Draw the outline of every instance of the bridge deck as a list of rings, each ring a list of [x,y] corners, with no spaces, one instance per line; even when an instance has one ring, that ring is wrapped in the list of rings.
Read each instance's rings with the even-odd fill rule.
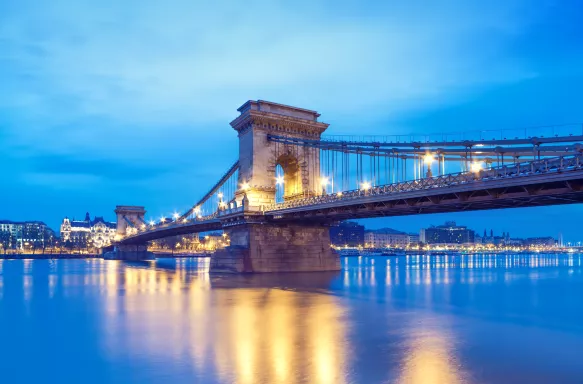
[[[243,207],[218,211],[207,217],[171,223],[151,228],[122,240],[119,244],[138,244],[165,237],[223,229],[226,225],[233,225],[233,219],[243,222],[253,216],[253,222],[318,221],[333,221],[346,219],[476,210],[566,204],[583,202],[583,155],[578,154],[570,156],[516,164],[516,166],[493,168],[475,173],[465,172],[374,187],[366,190],[356,190],[333,194],[322,195],[299,199],[273,205],[265,210],[263,215],[259,212],[244,212]]]

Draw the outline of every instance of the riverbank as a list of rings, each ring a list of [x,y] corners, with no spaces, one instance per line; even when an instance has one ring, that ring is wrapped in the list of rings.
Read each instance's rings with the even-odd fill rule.
[[[27,254],[23,253],[21,254],[1,254],[0,257],[1,260],[13,260],[36,259],[40,260],[47,259],[78,259],[99,258],[102,256],[98,254]]]

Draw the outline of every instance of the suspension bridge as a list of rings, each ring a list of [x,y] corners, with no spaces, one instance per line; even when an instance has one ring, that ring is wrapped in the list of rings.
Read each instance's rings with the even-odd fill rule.
[[[239,151],[236,161],[203,197],[182,214],[155,222],[145,222],[143,207],[118,206],[116,210],[118,220],[116,254],[119,259],[138,259],[147,257],[147,242],[166,237],[221,229],[227,233],[231,245],[216,252],[211,259],[211,272],[271,272],[339,270],[339,259],[330,247],[329,226],[340,220],[346,219],[578,203],[583,201],[583,136],[581,125],[547,127],[544,134],[531,135],[526,131],[506,130],[433,136],[323,136],[329,125],[319,121],[319,114],[314,111],[259,100],[247,102],[237,110],[241,114],[230,123],[239,137]]]

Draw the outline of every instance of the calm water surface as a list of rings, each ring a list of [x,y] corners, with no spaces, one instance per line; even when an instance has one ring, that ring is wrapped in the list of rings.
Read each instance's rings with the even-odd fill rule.
[[[97,260],[0,261],[0,382],[9,383],[381,383],[583,383],[583,255],[481,256],[445,257],[408,256],[395,258],[369,257],[344,259],[341,273],[210,277],[207,272],[208,259],[166,259],[144,264]]]

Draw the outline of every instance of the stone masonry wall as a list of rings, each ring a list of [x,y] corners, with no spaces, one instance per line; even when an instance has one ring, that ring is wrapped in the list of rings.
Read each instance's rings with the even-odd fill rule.
[[[338,255],[330,248],[329,228],[324,226],[297,224],[282,225],[268,224],[248,224],[233,228],[227,231],[231,241],[231,246],[223,250],[218,251],[211,257],[210,273],[217,272],[244,273],[331,271],[341,270]]]

